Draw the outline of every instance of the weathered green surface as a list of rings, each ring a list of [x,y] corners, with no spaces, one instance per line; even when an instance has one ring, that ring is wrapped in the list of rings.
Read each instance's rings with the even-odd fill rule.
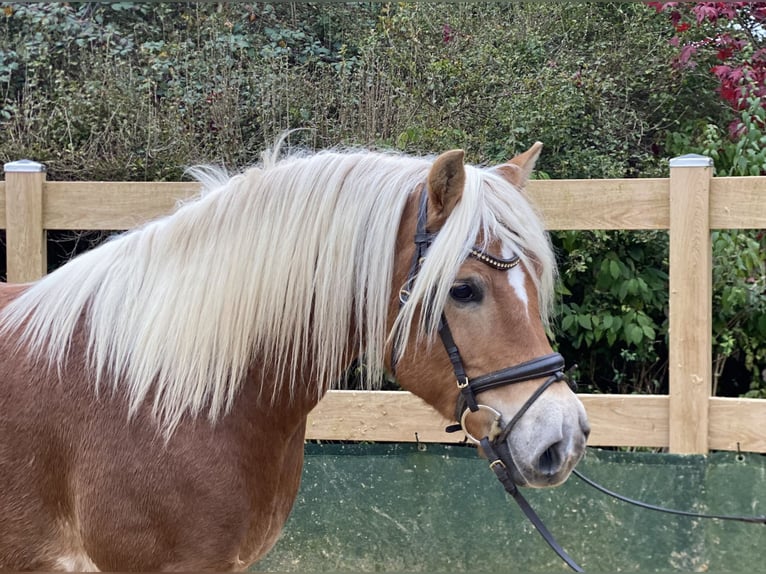
[[[423,452],[414,445],[307,445],[303,482],[293,513],[276,548],[254,568],[260,571],[331,572],[335,571],[444,572],[563,572],[570,571],[545,544],[471,447],[429,445]],[[524,494],[565,549],[589,572],[761,572],[766,570],[766,526],[675,517],[630,506],[608,498],[573,477],[557,490],[525,490]],[[677,508],[719,513],[766,514],[766,456],[719,453],[707,457],[608,452],[591,449],[578,468],[586,475],[608,487],[635,498]]]

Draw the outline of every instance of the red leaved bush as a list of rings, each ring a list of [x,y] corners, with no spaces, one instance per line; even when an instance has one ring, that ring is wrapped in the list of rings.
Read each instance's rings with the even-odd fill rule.
[[[680,48],[674,64],[681,68],[692,68],[702,64],[707,65],[709,70],[718,80],[718,91],[722,99],[728,103],[734,111],[740,112],[748,108],[748,98],[766,96],[766,2],[646,2],[659,13],[666,13],[675,31],[669,43]],[[739,128],[740,122],[736,120],[730,128],[733,136]]]

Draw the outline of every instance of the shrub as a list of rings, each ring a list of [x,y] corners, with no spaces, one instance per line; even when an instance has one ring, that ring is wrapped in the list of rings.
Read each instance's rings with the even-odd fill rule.
[[[558,334],[559,351],[579,366],[578,375],[590,391],[628,393],[656,393],[667,391],[667,322],[668,282],[667,267],[668,237],[666,232],[608,232],[600,231],[582,232],[568,231],[556,233],[557,243],[564,256],[560,262],[561,277],[559,291],[561,298]]]

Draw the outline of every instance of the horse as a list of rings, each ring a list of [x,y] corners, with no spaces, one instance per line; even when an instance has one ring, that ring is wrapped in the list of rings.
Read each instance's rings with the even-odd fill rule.
[[[203,191],[165,216],[118,235],[31,284],[0,284],[0,569],[86,571],[243,570],[274,546],[298,493],[307,415],[357,358],[366,365],[359,385],[370,389],[388,375],[449,419],[457,419],[469,439],[502,448],[515,485],[549,488],[563,483],[583,454],[589,430],[584,407],[568,385],[558,385],[562,363],[546,336],[556,273],[554,253],[541,220],[523,190],[540,152],[540,143],[505,163],[491,167],[466,164],[462,149],[427,157],[344,147],[314,152],[287,149],[280,139],[249,168],[232,176],[211,166],[192,170]]]

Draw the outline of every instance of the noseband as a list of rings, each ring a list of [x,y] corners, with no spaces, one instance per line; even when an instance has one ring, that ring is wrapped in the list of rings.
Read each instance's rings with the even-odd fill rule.
[[[468,376],[459,350],[452,334],[444,312],[442,312],[438,331],[452,366],[459,393],[455,413],[457,423],[447,427],[448,433],[463,430],[470,441],[479,444],[490,462],[491,468],[508,493],[512,495],[523,511],[553,550],[575,571],[583,571],[555,540],[540,519],[521,494],[513,481],[510,469],[516,467],[506,440],[513,428],[532,405],[553,383],[564,381],[576,392],[576,384],[568,379],[564,373],[565,361],[559,353],[547,354],[519,364],[472,378]],[[480,403],[477,398],[479,393],[499,387],[538,379],[548,377],[531,395],[506,425],[502,426],[502,415],[496,409]],[[424,186],[419,203],[416,232],[414,237],[415,251],[407,279],[400,292],[400,305],[404,304],[409,296],[408,288],[416,278],[429,248],[437,235],[427,231],[428,189]],[[473,437],[465,428],[466,417],[481,410],[488,411],[495,417],[489,434],[482,438]],[[520,262],[519,256],[515,255],[509,259],[499,259],[475,246],[469,250],[469,255],[493,269],[504,272],[516,267]],[[395,357],[392,357],[392,368],[395,369]]]

